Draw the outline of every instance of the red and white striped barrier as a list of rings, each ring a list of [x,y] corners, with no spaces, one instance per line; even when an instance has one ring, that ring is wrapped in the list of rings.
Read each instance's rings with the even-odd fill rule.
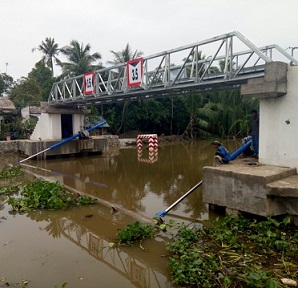
[[[158,149],[158,138],[157,134],[140,134],[142,135],[138,135],[137,140],[137,148],[138,150],[142,149],[143,143],[142,139],[148,139],[148,141],[149,151]]]
[[[157,150],[153,150],[149,151],[149,157],[148,159],[142,158],[142,156],[143,150],[138,150],[138,161],[140,162],[147,163],[151,164],[157,162],[158,158],[158,150],[156,149]]]
[[[142,135],[138,135],[137,140],[138,162],[150,163],[153,163],[157,161],[158,159],[158,138],[157,134],[144,134]],[[149,153],[149,159],[146,159],[142,158],[143,139],[148,139]]]

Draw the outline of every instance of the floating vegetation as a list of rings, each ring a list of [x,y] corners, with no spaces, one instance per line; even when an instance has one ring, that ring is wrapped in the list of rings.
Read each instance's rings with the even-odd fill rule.
[[[7,203],[11,205],[13,210],[20,212],[26,212],[38,209],[65,209],[74,205],[87,205],[96,203],[97,199],[84,195],[77,197],[68,191],[58,182],[55,183],[47,181],[37,180],[28,183],[28,179],[22,182],[27,183],[23,184],[19,183],[10,185],[7,183],[0,188],[0,195],[8,195],[9,197]],[[0,171],[0,180],[5,180],[25,175],[22,169],[19,165]],[[10,196],[17,193],[16,197]]]
[[[296,282],[298,277],[298,229],[290,225],[289,217],[281,221],[270,219],[263,221],[250,220],[243,217],[238,218],[234,216],[230,216],[220,220],[216,220],[212,228],[197,229],[199,228],[188,229],[185,225],[181,226],[176,236],[171,239],[167,246],[167,248],[170,253],[170,261],[169,265],[171,270],[173,283],[185,286],[208,287],[287,287],[280,279],[289,278]]]
[[[92,198],[88,196],[79,196],[78,198],[74,198],[73,194],[69,192],[58,182],[53,183],[47,181],[37,180],[23,186],[22,190],[19,196],[15,197],[9,197],[7,203],[11,205],[13,210],[20,212],[26,212],[39,209],[64,209],[68,208],[73,205],[77,205],[92,204],[98,200]]]
[[[78,196],[80,197],[76,199],[75,204],[78,205],[85,205],[94,204],[99,201],[98,200],[94,198],[84,195],[80,195],[82,196]],[[92,217],[92,214],[91,216],[89,215],[84,216],[87,217]]]
[[[22,185],[20,184],[14,184],[12,185],[7,186],[3,187],[0,187],[0,195],[10,195],[16,193],[18,193],[22,187]]]
[[[281,221],[269,218],[263,221],[252,220],[242,217],[229,216],[221,220],[214,221],[212,228],[205,227],[202,229],[192,225],[192,229],[182,223],[176,233],[169,241],[166,247],[169,252],[169,265],[174,283],[186,287],[199,287],[210,288],[214,287],[237,288],[268,288],[297,287],[298,271],[298,228],[290,225],[290,218],[286,217]],[[154,232],[165,231],[164,227],[173,227],[175,223],[157,223],[157,226],[135,222],[118,231],[116,235],[120,238],[119,244],[131,245],[135,242],[141,242],[146,238],[154,236]],[[109,247],[115,248],[117,243],[109,243]]]
[[[21,176],[24,174],[23,171],[20,166],[13,166],[13,167],[1,170],[0,173],[0,179],[9,179],[14,177]]]
[[[151,237],[153,237],[155,230],[155,228],[151,225],[147,224],[143,224],[138,221],[137,221],[132,224],[128,224],[124,229],[118,229],[118,231],[116,234],[119,238],[120,239],[119,244],[131,245],[135,242],[137,242],[137,241],[141,243],[144,239]]]

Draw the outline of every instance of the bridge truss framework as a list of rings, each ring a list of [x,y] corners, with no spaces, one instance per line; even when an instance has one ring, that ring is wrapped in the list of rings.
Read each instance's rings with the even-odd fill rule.
[[[189,45],[166,51],[142,58],[142,66],[143,72],[140,85],[132,87],[128,86],[127,71],[127,63],[117,65],[101,69],[94,72],[94,88],[92,93],[84,93],[84,75],[67,78],[53,84],[48,100],[49,104],[54,106],[69,105],[85,106],[136,100],[178,94],[188,94],[194,91],[206,91],[219,89],[236,88],[240,85],[246,83],[248,79],[265,76],[265,64],[274,61],[281,61],[294,65],[298,65],[298,61],[278,45],[270,45],[258,48],[237,31],[235,31]],[[178,65],[173,65],[171,61],[183,61]],[[208,51],[209,57],[202,56],[203,51]]]

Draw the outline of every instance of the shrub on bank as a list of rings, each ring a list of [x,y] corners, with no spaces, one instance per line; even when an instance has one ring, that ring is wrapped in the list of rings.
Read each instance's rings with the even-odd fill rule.
[[[239,288],[250,287],[255,288],[259,287],[265,288],[290,287],[288,284],[297,285],[298,275],[298,229],[290,224],[290,218],[285,218],[281,221],[271,218],[261,221],[253,220],[242,217],[229,216],[221,220],[214,221],[212,228],[205,227],[201,230],[195,226],[191,228],[182,223],[178,225],[178,229],[166,245],[168,251],[169,265],[173,283],[187,287],[201,287],[210,288],[214,287]],[[147,237],[152,237],[153,231],[165,231],[168,226],[173,228],[173,223],[165,223],[153,229],[152,225],[136,223],[127,226],[118,232],[119,244],[125,243],[131,245],[135,242],[143,241],[149,231]]]
[[[243,217],[228,216],[222,220],[216,220],[213,224],[213,228],[196,229],[198,228],[189,229],[182,225],[177,234],[167,245],[173,282],[177,284],[200,287],[287,287],[285,278],[291,279],[293,284],[298,278],[298,229],[290,225],[289,218],[284,218],[283,222],[271,218],[264,221],[249,220]]]

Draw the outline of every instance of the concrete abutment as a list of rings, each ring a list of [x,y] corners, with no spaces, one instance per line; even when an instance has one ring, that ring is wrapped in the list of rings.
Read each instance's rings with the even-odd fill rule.
[[[297,127],[298,123],[298,67],[279,62],[266,63],[265,77],[248,80],[247,85],[242,85],[241,90],[242,95],[251,96],[260,99],[260,112],[259,163],[253,163],[254,159],[239,159],[219,167],[204,167],[203,172],[203,201],[211,205],[225,207],[227,214],[236,214],[243,212],[268,217],[282,215],[290,215],[297,226],[298,222],[298,157],[296,146],[298,139]]]
[[[282,190],[283,186],[279,182],[296,176],[295,183],[298,188],[298,178],[295,168],[290,168],[265,165],[255,165],[248,159],[240,159],[229,164],[218,167],[205,167],[203,170],[203,201],[209,204],[225,207],[227,214],[237,214],[240,212],[246,212],[252,214],[268,217],[282,215],[289,215],[298,216],[298,189],[291,192],[291,197],[284,197],[284,195],[275,193],[278,189]],[[294,180],[291,181],[294,185]]]
[[[48,150],[39,156],[45,159],[51,157],[64,156],[68,156],[84,154],[97,154],[108,155],[119,149],[119,137],[110,135],[104,135],[102,136],[94,136],[90,139],[75,139],[53,149]],[[57,141],[40,141],[22,140],[18,140],[17,143],[17,151],[21,154],[26,156],[30,156],[35,154],[48,148],[57,143]]]

